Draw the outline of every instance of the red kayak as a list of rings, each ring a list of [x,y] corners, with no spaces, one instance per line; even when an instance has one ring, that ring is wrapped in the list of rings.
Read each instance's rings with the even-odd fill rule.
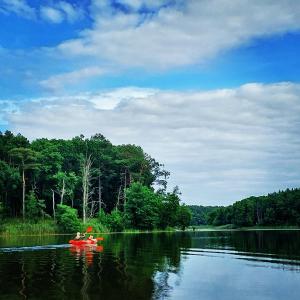
[[[81,246],[84,245],[97,245],[97,243],[98,241],[102,241],[103,239],[103,237],[96,238],[97,240],[97,241],[89,240],[91,239],[83,240],[71,240],[70,239],[69,244]]]

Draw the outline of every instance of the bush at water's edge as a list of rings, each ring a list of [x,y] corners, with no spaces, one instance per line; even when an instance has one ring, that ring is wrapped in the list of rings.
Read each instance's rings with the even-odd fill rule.
[[[34,221],[28,220],[22,221],[24,219],[16,218],[14,219],[7,219],[0,221],[0,235],[14,236],[27,235],[40,235],[63,234],[74,234],[77,232],[71,230],[67,231],[62,229],[53,219],[41,219]],[[94,228],[92,234],[103,233],[118,232],[128,233],[157,232],[175,232],[176,228],[168,227],[163,230],[161,229],[154,229],[149,231],[145,231],[131,228],[120,230],[113,230],[109,228],[104,224],[99,222],[99,219],[88,219],[85,225],[80,220],[79,229],[80,232],[85,232],[88,227],[91,226]]]
[[[17,218],[15,219],[10,219],[2,220],[0,224],[0,235],[36,235],[59,234],[75,234],[77,230],[85,233],[87,226],[93,226],[93,233],[102,233],[109,232],[108,228],[101,224],[97,222],[97,219],[92,219],[88,220],[86,225],[79,221],[78,228],[65,228],[67,227],[62,228],[61,226],[57,225],[56,221],[50,219],[42,220],[42,219],[35,221],[27,220],[23,221],[22,219]]]
[[[22,219],[10,219],[8,220],[3,220],[0,225],[0,234],[3,235],[35,235],[50,234],[54,234],[59,232],[58,228],[56,224],[53,220],[48,219],[44,220],[39,220],[35,221],[27,220],[23,221]]]

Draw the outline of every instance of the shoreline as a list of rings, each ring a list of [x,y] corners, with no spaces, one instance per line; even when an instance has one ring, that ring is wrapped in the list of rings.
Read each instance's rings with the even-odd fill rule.
[[[98,232],[90,233],[96,236],[99,235],[103,235],[126,234],[144,234],[167,233],[180,233],[187,232],[191,233],[196,232],[226,232],[233,231],[231,232],[254,231],[300,231],[300,227],[296,228],[297,227],[288,227],[284,228],[284,227],[279,228],[273,227],[274,228],[268,227],[258,227],[260,228],[252,227],[230,228],[221,228],[215,227],[217,228],[196,228],[194,231],[193,229],[181,230],[173,229],[175,230],[163,230],[143,231],[139,231],[135,230],[131,231],[111,232]],[[0,233],[0,238],[17,237],[31,237],[54,236],[67,236],[74,235],[74,233],[52,233],[30,234],[6,234]]]
[[[239,227],[234,227],[226,225],[222,226],[210,226],[205,225],[201,226],[202,225],[195,227],[194,226],[195,230],[192,229],[192,227],[189,227],[188,231],[197,231],[201,232],[214,231],[295,231],[300,230],[300,227],[296,226],[259,226]]]
[[[222,231],[300,231],[300,228],[244,228],[226,229],[210,229],[206,228],[208,229],[196,229],[195,231],[191,230],[188,230],[188,232],[206,232],[213,231],[211,232]]]

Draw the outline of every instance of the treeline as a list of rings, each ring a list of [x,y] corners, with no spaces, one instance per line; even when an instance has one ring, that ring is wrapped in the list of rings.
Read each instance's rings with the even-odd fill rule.
[[[206,225],[210,224],[209,223],[208,217],[211,212],[219,208],[218,206],[208,206],[188,205],[188,207],[191,211],[192,214],[191,223],[192,226]]]
[[[220,207],[207,214],[207,223],[213,225],[219,225],[232,224],[239,227],[244,226],[269,225],[276,225],[280,226],[283,225],[300,226],[300,189],[288,189],[285,191],[280,191],[276,193],[271,193],[266,196],[252,197],[236,202],[232,205],[225,207]]]
[[[160,163],[144,152],[141,147],[134,145],[113,145],[102,134],[97,134],[88,139],[81,135],[68,140],[58,139],[38,139],[31,142],[24,136],[7,131],[0,134],[0,216],[4,218],[23,217],[24,220],[35,218],[52,218],[63,224],[67,224],[71,220],[75,221],[74,214],[86,223],[91,219],[95,219],[113,227],[117,224],[121,224],[118,229],[126,227],[143,229],[164,228],[171,226],[179,226],[184,227],[189,224],[190,212],[186,206],[180,204],[179,194],[176,187],[172,193],[167,193],[167,181],[169,174]]]

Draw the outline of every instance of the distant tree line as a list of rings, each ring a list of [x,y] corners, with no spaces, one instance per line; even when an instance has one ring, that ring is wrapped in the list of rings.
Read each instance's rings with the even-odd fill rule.
[[[7,131],[0,134],[0,217],[5,218],[20,217],[24,219],[37,218],[48,218],[70,220],[74,219],[74,214],[85,223],[89,220],[95,218],[117,229],[123,229],[125,226],[142,229],[165,228],[169,226],[179,226],[183,228],[190,224],[190,211],[185,205],[181,205],[177,187],[172,193],[167,193],[167,181],[169,174],[160,163],[144,152],[141,147],[134,145],[114,145],[101,134],[97,134],[89,138],[78,136],[71,139],[37,139],[31,142],[24,136]]]
[[[199,206],[190,206],[192,213],[192,223],[197,225],[201,224],[220,225],[232,224],[239,227],[244,226],[269,225],[283,225],[300,226],[300,189],[288,189],[287,190],[269,194],[265,196],[253,197],[238,201],[231,205],[226,207],[207,207],[207,208]]]
[[[218,208],[218,206],[208,206],[190,205],[188,206],[192,213],[191,224],[193,226],[206,225],[210,224],[208,222],[208,217],[210,213]]]

